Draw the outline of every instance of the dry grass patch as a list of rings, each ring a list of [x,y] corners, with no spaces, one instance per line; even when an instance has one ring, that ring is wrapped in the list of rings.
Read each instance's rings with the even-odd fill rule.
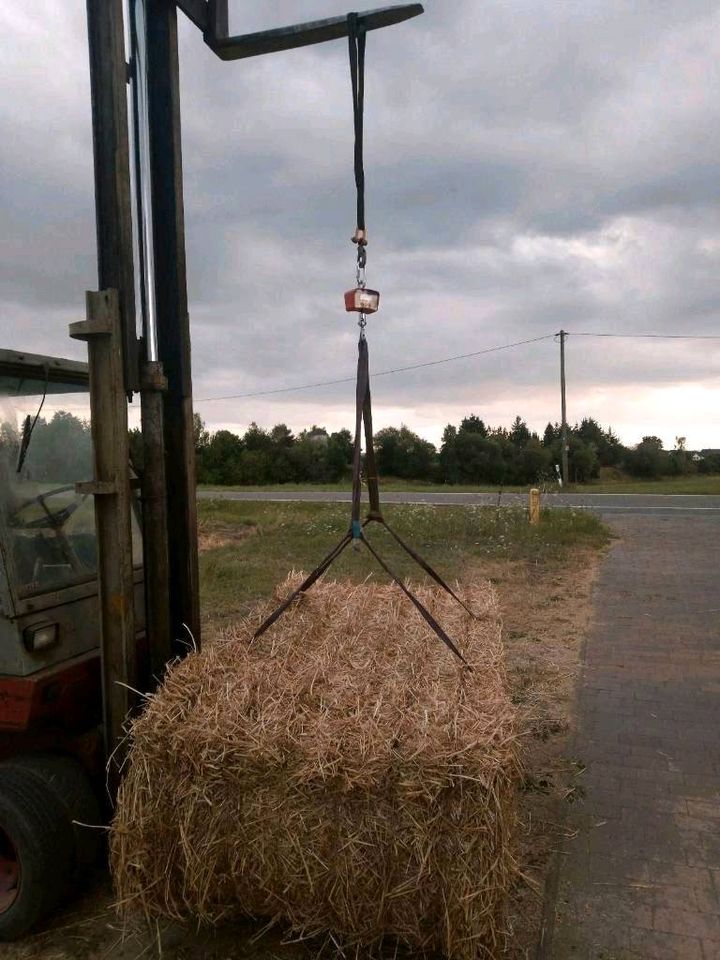
[[[258,531],[254,524],[234,523],[219,523],[210,521],[206,519],[200,519],[198,523],[198,546],[200,553],[227,547],[241,542]]]

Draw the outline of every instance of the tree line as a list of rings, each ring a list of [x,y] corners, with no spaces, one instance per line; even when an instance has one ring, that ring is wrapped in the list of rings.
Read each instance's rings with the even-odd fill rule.
[[[561,426],[548,423],[542,435],[532,431],[518,415],[510,428],[491,427],[476,415],[471,415],[445,428],[439,449],[405,426],[384,428],[374,437],[380,476],[448,484],[528,485],[556,480],[561,457]],[[284,423],[265,431],[253,422],[242,436],[227,430],[210,432],[196,413],[194,427],[198,482],[222,485],[252,485],[297,482],[324,483],[350,479],[354,439],[348,429],[330,432],[316,425],[295,435]],[[624,446],[611,429],[604,429],[595,419],[587,418],[567,429],[570,482],[586,482],[597,477],[601,469],[609,468],[637,478],[720,473],[720,450],[700,452],[688,451],[684,437],[677,437],[674,448],[666,451],[660,438],[646,435],[635,447]],[[57,411],[51,419],[39,418],[32,435],[25,473],[37,481],[71,482],[91,474],[91,424],[67,412]],[[20,438],[15,425],[0,422],[0,450],[11,459],[16,456]],[[139,429],[130,430],[131,457],[138,472],[142,472],[142,437]]]
[[[380,476],[440,483],[520,485],[555,481],[561,459],[561,426],[549,422],[542,435],[531,431],[522,417],[517,417],[510,428],[489,426],[473,413],[458,424],[445,427],[439,449],[405,426],[384,428],[374,436]],[[316,425],[295,435],[283,422],[266,431],[253,422],[241,437],[227,429],[210,432],[196,413],[194,427],[198,483],[214,484],[324,483],[348,480],[352,469],[353,439],[349,430],[328,431]],[[674,448],[666,451],[660,438],[648,435],[632,448],[623,445],[611,429],[604,429],[596,420],[588,417],[568,429],[568,457],[571,483],[583,483],[595,479],[603,468],[643,478],[720,472],[720,450],[689,451],[684,437],[677,437]],[[92,459],[90,423],[60,410],[50,419],[39,418],[32,435],[25,471],[34,479],[70,482],[90,475]],[[20,438],[15,425],[0,422],[0,447],[7,456],[16,457]],[[131,456],[136,469],[142,473],[142,435],[137,428],[130,431]]]
[[[39,417],[32,428],[21,477],[37,482],[70,484],[80,480],[91,480],[93,472],[92,439],[90,422],[65,411],[58,409],[50,419]],[[0,423],[0,455],[14,474],[23,431],[14,422],[4,421]]]
[[[522,485],[555,481],[561,458],[561,430],[559,424],[548,423],[542,435],[532,431],[519,415],[510,428],[489,426],[475,414],[445,428],[440,449],[405,426],[384,428],[375,435],[378,469],[381,476],[449,484]],[[321,483],[346,480],[350,477],[353,450],[350,430],[331,432],[315,425],[295,435],[284,423],[266,431],[253,422],[242,436],[225,429],[210,433],[197,413],[194,425],[198,483],[225,485],[252,485],[303,482]],[[596,478],[602,468],[611,468],[634,477],[653,478],[664,476],[720,472],[720,452],[692,453],[681,436],[672,450],[665,450],[661,439],[648,435],[633,447],[624,446],[611,429],[605,429],[591,417],[568,428],[569,481],[581,483]],[[142,444],[139,430],[130,431],[134,463],[142,464]]]

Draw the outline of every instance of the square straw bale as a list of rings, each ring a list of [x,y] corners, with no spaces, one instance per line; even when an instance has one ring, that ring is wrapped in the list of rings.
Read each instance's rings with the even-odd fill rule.
[[[478,619],[471,619],[449,596],[432,588],[417,593],[458,642],[473,669],[464,668],[429,629],[396,586],[321,581],[255,643],[250,638],[269,605],[174,666],[132,727],[132,747],[111,833],[111,858],[118,901],[124,911],[210,924],[243,916],[274,919],[304,936],[331,934],[339,945],[374,948],[390,941],[460,959],[498,955],[504,938],[504,899],[516,873],[513,849],[516,786],[520,775],[514,713],[506,691],[499,613],[493,587],[483,581],[465,594]],[[283,596],[300,582],[293,574],[278,591]]]

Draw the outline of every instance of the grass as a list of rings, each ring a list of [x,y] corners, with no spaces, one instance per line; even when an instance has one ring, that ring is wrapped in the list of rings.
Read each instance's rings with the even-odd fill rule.
[[[586,484],[570,486],[568,490],[577,492],[596,493],[643,494],[719,495],[720,495],[720,475],[694,475],[682,477],[667,477],[654,480],[635,480],[626,478],[622,480],[596,481]]]
[[[289,492],[317,491],[350,492],[351,484],[349,480],[315,483],[293,483],[258,485],[233,485],[223,486],[219,485],[199,484],[198,489],[203,491],[222,490],[242,492]],[[497,492],[499,486],[466,484],[449,485],[422,481],[405,480],[392,477],[386,478],[381,479],[381,491],[401,492]],[[521,492],[529,490],[528,486],[508,486],[501,488],[508,492]]]
[[[695,475],[683,477],[668,477],[655,480],[638,480],[627,478],[616,480],[599,480],[581,484],[569,484],[564,492],[577,493],[663,494],[720,495],[720,475]],[[505,492],[528,492],[530,485],[501,487],[484,484],[436,484],[428,482],[404,480],[396,478],[383,478],[381,485],[383,491],[398,492],[454,493],[473,492],[497,492],[501,489]],[[221,490],[244,492],[280,492],[289,493],[307,491],[321,491],[344,492],[349,491],[349,482],[317,483],[295,483],[249,486],[227,486],[199,485],[199,489],[204,491]],[[548,492],[560,492],[556,483],[537,484]]]
[[[200,530],[212,547],[200,553],[202,602],[206,618],[215,622],[245,613],[253,601],[269,595],[290,569],[311,570],[341,537],[349,525],[347,504],[246,502],[219,500],[199,501]],[[387,521],[440,572],[450,578],[460,578],[473,566],[486,559],[513,559],[540,562],[561,559],[570,547],[581,546],[599,547],[607,541],[609,534],[599,518],[587,512],[545,510],[538,526],[530,527],[523,508],[455,507],[436,508],[430,505],[389,505],[385,508]],[[422,580],[423,574],[378,525],[367,531],[375,545],[399,576]],[[364,547],[358,552],[349,547],[332,568],[334,574],[359,579],[384,575]]]

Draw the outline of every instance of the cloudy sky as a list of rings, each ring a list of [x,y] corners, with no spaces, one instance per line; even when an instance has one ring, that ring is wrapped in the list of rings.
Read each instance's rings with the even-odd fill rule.
[[[720,9],[709,0],[429,0],[422,18],[369,35],[366,88],[366,166],[370,285],[382,290],[382,309],[369,322],[371,365],[379,372],[558,331],[720,335]],[[317,422],[335,430],[352,422],[353,385],[334,385],[272,396],[210,402],[204,398],[269,390],[353,374],[356,330],[342,307],[342,292],[354,285],[352,119],[345,41],[227,64],[207,50],[197,30],[180,15],[188,271],[196,406],[210,427],[287,422],[294,430]],[[90,106],[83,0],[0,0],[0,212],[0,325],[4,347],[83,357],[83,347],[66,338],[67,323],[82,316],[85,289],[96,287]],[[594,339],[570,336],[567,347],[569,419],[593,415],[630,443],[651,432],[670,445],[683,434],[691,447],[720,446],[720,341]],[[446,425],[473,411],[492,424],[508,424],[518,412],[536,429],[559,417],[558,345],[552,338],[499,353],[378,378],[373,386],[377,426],[403,422],[435,442]],[[278,0],[253,5],[231,0],[231,32],[243,32],[347,12],[336,0]]]

